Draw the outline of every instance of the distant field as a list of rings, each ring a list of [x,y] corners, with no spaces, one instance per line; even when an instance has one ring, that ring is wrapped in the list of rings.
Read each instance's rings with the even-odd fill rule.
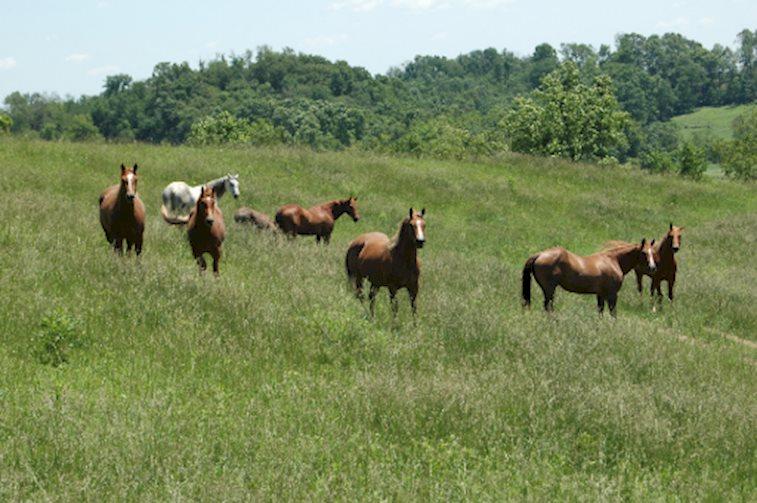
[[[675,117],[671,120],[680,127],[681,136],[685,139],[691,139],[694,135],[699,134],[722,139],[728,139],[732,138],[732,124],[734,119],[740,115],[746,112],[749,108],[757,106],[757,105],[747,105],[716,107],[702,107],[689,114]]]
[[[236,149],[30,142],[0,139],[0,291],[0,500],[516,500],[675,500],[754,501],[757,497],[757,269],[757,195],[740,183],[710,179],[698,183],[678,177],[513,155],[491,162],[444,162],[378,156],[359,152],[329,153],[282,149]],[[535,308],[524,313],[519,298],[522,264],[531,253],[558,244],[587,255],[607,240],[662,236],[670,221],[685,226],[676,304],[653,314],[629,277],[620,295],[617,320],[596,315],[594,298],[558,292],[553,316],[540,311],[541,293],[535,284]],[[404,291],[397,325],[392,325],[386,292],[382,293],[373,322],[348,291],[342,262],[348,242],[369,229],[393,233],[410,206],[428,209],[417,326],[413,325]],[[243,196],[221,200],[229,231],[219,280],[199,276],[183,232],[161,222],[158,212],[161,189],[172,180],[202,181],[239,170]],[[359,195],[361,221],[339,220],[330,246],[317,246],[311,238],[291,242],[235,225],[231,215],[242,204],[270,213],[281,203],[312,204],[351,194]],[[97,219],[97,195],[117,180],[119,163],[140,163],[139,190],[149,214],[142,260],[116,258],[107,247]],[[58,369],[41,363],[40,321],[55,310],[73,323],[76,344]]]

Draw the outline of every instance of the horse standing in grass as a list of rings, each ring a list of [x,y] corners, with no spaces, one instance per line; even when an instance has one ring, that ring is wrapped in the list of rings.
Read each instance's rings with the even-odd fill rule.
[[[214,190],[210,187],[204,187],[192,211],[188,217],[170,217],[166,221],[173,225],[187,224],[187,233],[192,252],[200,268],[200,274],[208,268],[203,254],[208,253],[213,259],[213,271],[215,275],[219,276],[219,264],[222,252],[222,244],[225,238],[225,227],[222,213],[218,205]]]
[[[336,221],[341,215],[347,213],[356,223],[360,218],[357,208],[357,197],[350,197],[346,199],[330,201],[307,209],[293,203],[280,207],[275,216],[275,221],[280,230],[291,237],[299,235],[315,235],[317,243],[323,239],[328,245]]]
[[[133,245],[137,256],[142,253],[143,236],[145,220],[145,207],[137,192],[138,177],[137,173],[138,167],[135,163],[132,168],[127,168],[121,163],[121,172],[120,183],[104,190],[99,197],[100,220],[106,239],[118,254],[123,254],[123,240],[127,241],[127,251],[130,252]]]
[[[649,275],[652,279],[650,294],[654,297],[656,291],[657,295],[654,301],[654,305],[653,310],[656,310],[657,301],[662,301],[661,282],[666,280],[669,300],[673,301],[673,291],[676,278],[677,264],[675,258],[675,254],[680,250],[681,242],[681,233],[685,227],[676,227],[671,222],[667,233],[657,244],[654,248],[655,258],[657,262],[657,269],[653,271],[637,266],[635,270],[638,291],[641,293],[643,289],[642,281],[644,275]]]
[[[617,297],[625,275],[638,266],[645,267],[653,273],[656,268],[653,250],[654,240],[649,244],[644,238],[639,245],[629,243],[615,242],[611,248],[588,256],[579,256],[561,247],[557,247],[542,251],[532,256],[526,261],[522,275],[522,297],[525,308],[531,305],[531,276],[532,274],[544,293],[544,309],[551,312],[554,308],[554,292],[558,285],[570,292],[596,295],[598,308],[600,315],[604,310],[604,304],[608,304],[611,315],[615,316]]]
[[[396,235],[390,239],[385,234],[378,232],[365,233],[356,238],[349,246],[345,260],[346,271],[358,299],[363,303],[363,280],[368,279],[370,286],[369,298],[370,302],[370,316],[374,317],[375,297],[381,286],[388,287],[393,316],[395,318],[398,310],[396,294],[399,289],[404,288],[408,290],[413,316],[417,313],[416,301],[419,285],[420,263],[417,257],[417,249],[422,248],[425,242],[425,208],[419,213],[410,208],[408,217],[403,220]]]
[[[162,193],[162,200],[161,213],[165,219],[168,215],[186,215],[194,208],[196,202],[200,196],[204,187],[209,186],[215,191],[216,197],[219,200],[227,191],[231,193],[235,199],[239,197],[240,193],[238,174],[230,174],[230,173],[220,178],[212,180],[203,185],[191,186],[182,181],[175,181],[166,186]]]
[[[267,215],[263,213],[247,207],[242,207],[235,212],[234,216],[234,220],[239,223],[249,223],[259,229],[264,230],[276,231],[277,227],[271,218]]]

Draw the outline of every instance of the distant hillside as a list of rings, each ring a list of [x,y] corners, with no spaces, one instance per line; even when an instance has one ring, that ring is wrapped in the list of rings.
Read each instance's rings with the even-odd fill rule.
[[[700,133],[720,139],[731,139],[733,134],[732,125],[735,118],[743,114],[757,105],[753,104],[746,105],[715,107],[703,107],[698,109],[691,113],[674,117],[672,121],[680,127],[680,134],[683,139],[691,139],[695,134]]]

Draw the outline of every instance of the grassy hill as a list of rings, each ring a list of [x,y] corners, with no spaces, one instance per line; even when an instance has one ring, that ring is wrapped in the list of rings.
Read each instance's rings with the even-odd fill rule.
[[[701,135],[718,139],[731,139],[733,133],[732,128],[732,124],[735,118],[745,113],[748,109],[757,105],[746,105],[715,107],[702,107],[689,114],[682,115],[672,118],[672,121],[680,127],[680,134],[683,139],[689,140],[696,135]]]
[[[696,182],[623,168],[606,168],[519,156],[484,163],[431,161],[381,157],[370,154],[32,142],[0,140],[0,190],[4,217],[0,222],[0,499],[92,499],[333,499],[696,499],[753,500],[755,496],[757,295],[754,250],[757,231],[757,197],[745,186],[721,180]],[[607,240],[662,236],[670,221],[685,226],[676,303],[653,315],[630,278],[620,294],[617,319],[597,317],[594,298],[558,292],[554,316],[520,309],[520,270],[530,253],[558,244],[587,255]],[[398,323],[392,325],[386,293],[382,293],[375,321],[369,321],[347,288],[342,262],[347,244],[356,234],[374,229],[392,234],[410,206],[427,208],[427,244],[424,248],[418,323],[413,325],[404,293]],[[158,216],[161,189],[172,180],[204,181],[230,171],[241,172],[242,198],[221,200],[229,231],[219,280],[198,275],[182,230],[167,227]],[[359,195],[361,222],[339,220],[330,246],[317,246],[311,238],[291,242],[235,225],[231,214],[242,203],[272,214],[278,205],[294,201],[309,205],[353,193]],[[119,163],[135,161],[141,165],[139,190],[149,212],[143,258],[119,259],[109,252],[98,223],[96,201],[101,189],[117,181]],[[42,320],[46,317],[73,330],[69,362],[56,368],[40,362]]]

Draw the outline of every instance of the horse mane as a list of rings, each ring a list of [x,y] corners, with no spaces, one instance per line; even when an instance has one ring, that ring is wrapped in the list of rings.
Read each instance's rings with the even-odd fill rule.
[[[403,227],[408,220],[407,217],[400,222],[399,227],[395,234],[390,238],[388,245],[390,249],[396,248],[398,246],[400,239]]]
[[[613,252],[628,248],[636,247],[636,244],[620,240],[611,240],[604,243],[601,249],[601,252]]]

